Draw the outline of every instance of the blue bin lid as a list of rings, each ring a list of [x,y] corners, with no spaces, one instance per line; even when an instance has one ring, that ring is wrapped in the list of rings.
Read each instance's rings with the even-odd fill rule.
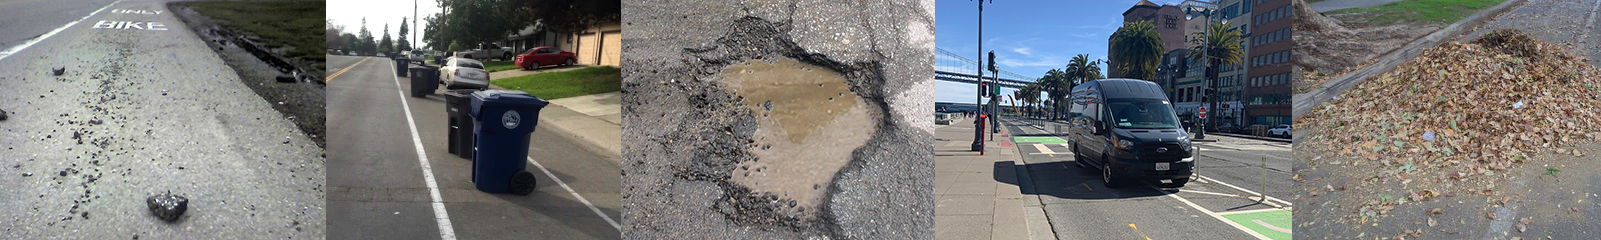
[[[485,103],[516,108],[530,108],[536,112],[550,103],[535,96],[530,95],[522,91],[493,89],[495,90],[489,90],[473,92],[471,98],[471,112],[473,116],[477,117],[481,108]]]

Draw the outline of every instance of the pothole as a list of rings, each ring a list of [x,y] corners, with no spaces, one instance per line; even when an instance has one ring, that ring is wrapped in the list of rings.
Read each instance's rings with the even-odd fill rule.
[[[876,130],[875,112],[865,100],[851,91],[846,78],[833,71],[793,60],[780,59],[747,60],[727,66],[720,73],[726,88],[742,97],[741,102],[757,119],[758,127],[753,136],[755,142],[747,149],[759,160],[739,162],[729,181],[745,186],[758,194],[768,194],[778,197],[775,208],[776,212],[799,219],[816,219],[813,215],[826,194],[833,178],[851,159],[853,150],[865,144]]]

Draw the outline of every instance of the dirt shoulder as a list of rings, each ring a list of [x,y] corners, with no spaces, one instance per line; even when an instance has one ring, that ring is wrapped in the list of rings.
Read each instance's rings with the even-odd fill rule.
[[[296,54],[293,47],[276,46],[264,43],[277,40],[263,40],[262,36],[247,30],[229,27],[226,20],[203,15],[193,6],[195,2],[168,3],[169,8],[198,36],[207,41],[207,46],[217,53],[240,77],[253,92],[269,103],[288,120],[292,121],[321,147],[326,147],[325,112],[325,84],[319,76],[325,76],[323,55],[319,52],[312,55]],[[279,4],[272,2],[237,2],[229,4]],[[295,14],[284,14],[278,18],[297,18]],[[314,4],[320,9],[323,4]]]

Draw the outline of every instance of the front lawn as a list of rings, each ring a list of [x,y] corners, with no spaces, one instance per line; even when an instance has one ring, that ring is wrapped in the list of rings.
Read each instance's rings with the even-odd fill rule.
[[[573,70],[548,72],[509,78],[493,80],[492,84],[509,89],[523,91],[546,100],[594,94],[621,91],[621,76],[619,68],[610,66],[596,66]]]

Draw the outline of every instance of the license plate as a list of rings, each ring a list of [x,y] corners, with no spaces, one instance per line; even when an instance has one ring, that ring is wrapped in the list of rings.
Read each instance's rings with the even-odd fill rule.
[[[1170,170],[1170,163],[1156,163],[1155,168],[1155,170],[1162,171]]]

